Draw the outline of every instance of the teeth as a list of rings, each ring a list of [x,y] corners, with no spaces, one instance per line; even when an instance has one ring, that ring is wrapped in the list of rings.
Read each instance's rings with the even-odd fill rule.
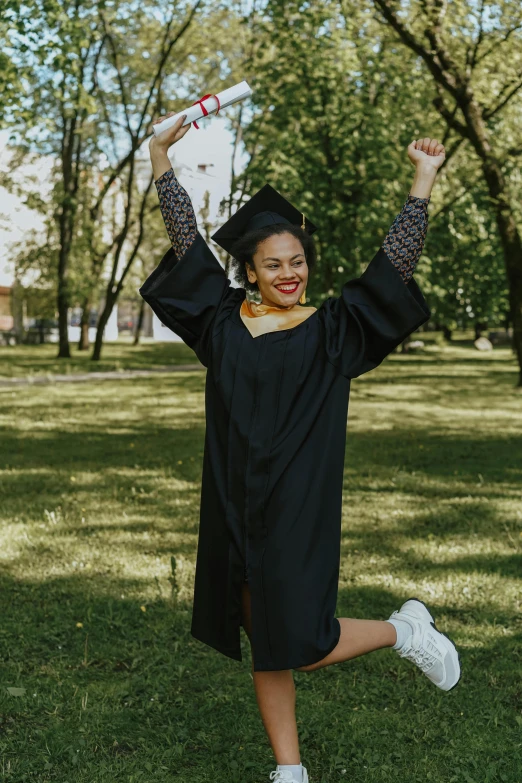
[[[297,284],[293,284],[295,285],[287,286],[277,286],[278,288],[278,290],[292,290],[297,287]]]

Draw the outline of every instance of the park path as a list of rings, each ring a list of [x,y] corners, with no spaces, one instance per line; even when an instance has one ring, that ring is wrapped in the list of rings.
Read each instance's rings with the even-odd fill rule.
[[[182,371],[205,370],[204,366],[198,363],[184,364],[140,370],[96,371],[87,373],[65,374],[49,374],[33,376],[9,378],[0,378],[0,387],[15,387],[31,385],[43,385],[57,383],[78,383],[96,380],[119,380],[130,378],[148,377],[156,374]]]

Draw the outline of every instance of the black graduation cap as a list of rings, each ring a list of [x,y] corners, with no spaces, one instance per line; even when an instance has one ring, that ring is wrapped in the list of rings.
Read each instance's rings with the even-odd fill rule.
[[[267,183],[220,228],[212,235],[212,239],[226,251],[230,253],[235,242],[246,233],[269,225],[283,223],[296,225],[305,229],[308,234],[315,232],[318,228],[276,190]]]

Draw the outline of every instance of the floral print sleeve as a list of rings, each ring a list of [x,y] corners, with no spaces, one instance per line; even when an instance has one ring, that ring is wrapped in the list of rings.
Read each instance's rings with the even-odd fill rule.
[[[412,278],[415,268],[423,249],[428,226],[428,206],[430,198],[413,197],[410,193],[401,211],[395,219],[384,241],[382,246],[386,254],[392,263],[398,270],[406,283]]]
[[[181,258],[197,237],[197,221],[189,195],[177,180],[172,167],[159,177],[155,182],[163,218],[170,240],[177,257]]]

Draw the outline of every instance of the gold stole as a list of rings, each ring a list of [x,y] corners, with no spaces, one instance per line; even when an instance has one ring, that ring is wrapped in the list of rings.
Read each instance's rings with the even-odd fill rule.
[[[283,308],[262,304],[258,304],[245,298],[241,305],[240,312],[240,316],[247,329],[254,338],[270,332],[285,330],[290,329],[300,324],[314,313],[318,309],[311,306],[307,307],[297,304],[290,308]]]

